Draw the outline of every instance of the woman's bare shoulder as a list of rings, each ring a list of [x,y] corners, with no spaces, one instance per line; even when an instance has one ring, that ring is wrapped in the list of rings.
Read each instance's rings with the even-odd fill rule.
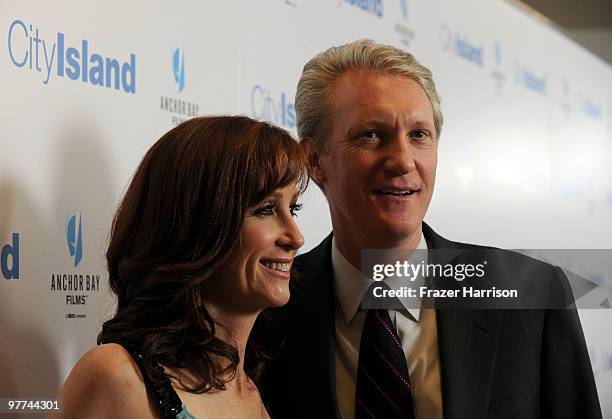
[[[145,386],[140,370],[129,353],[121,346],[117,344],[104,344],[95,347],[86,353],[77,363],[60,391],[59,396],[63,403],[64,413],[58,417],[64,418],[107,415],[115,417],[129,416],[138,413],[143,414],[146,409],[150,409]]]
[[[110,384],[123,387],[126,386],[131,387],[135,385],[145,386],[139,369],[129,352],[120,345],[111,343],[97,346],[89,351],[78,361],[68,379],[70,380],[74,374],[81,382],[90,382],[95,385],[101,387]]]

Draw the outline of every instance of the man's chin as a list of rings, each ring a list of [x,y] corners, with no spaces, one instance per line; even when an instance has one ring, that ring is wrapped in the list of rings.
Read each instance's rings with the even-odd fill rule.
[[[372,242],[379,243],[379,247],[381,248],[400,245],[404,242],[411,240],[420,241],[420,237],[418,239],[414,239],[415,235],[421,236],[421,229],[422,221],[418,220],[400,221],[386,220],[379,224],[379,227],[374,229],[371,236]]]

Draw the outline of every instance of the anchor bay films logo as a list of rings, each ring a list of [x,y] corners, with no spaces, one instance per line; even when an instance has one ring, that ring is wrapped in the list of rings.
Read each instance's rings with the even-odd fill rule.
[[[410,11],[409,7],[408,0],[398,0],[398,6],[401,13],[397,13],[402,16],[402,20],[395,23],[394,29],[396,34],[398,35],[401,43],[403,47],[409,47],[411,44],[415,36],[415,33],[410,24]]]
[[[570,82],[567,77],[564,77],[561,83],[562,94],[561,105],[560,105],[566,119],[573,110],[571,94],[572,93],[571,89]]]
[[[198,104],[173,95],[162,95],[160,98],[160,111],[171,114],[170,126],[174,126],[178,125],[186,120],[199,115],[199,106]],[[186,78],[185,49],[181,47],[177,47],[172,51],[171,58],[171,73],[177,90],[179,95],[183,94],[186,86]]]
[[[50,286],[50,291],[62,297],[62,302],[67,308],[66,318],[86,318],[87,316],[85,309],[91,296],[100,291],[100,274],[97,273],[85,272],[81,269],[77,269],[83,260],[84,252],[83,239],[84,241],[83,224],[83,218],[80,211],[74,211],[68,214],[65,221],[66,255],[70,261],[71,269],[64,272],[51,273]]]
[[[491,71],[491,77],[497,89],[498,94],[501,88],[503,87],[506,81],[506,76],[503,67],[503,63],[502,47],[500,41],[495,41],[493,50],[494,58],[494,64]]]

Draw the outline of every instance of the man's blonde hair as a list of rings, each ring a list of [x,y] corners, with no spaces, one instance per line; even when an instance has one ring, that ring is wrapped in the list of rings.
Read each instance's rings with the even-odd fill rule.
[[[443,122],[439,96],[436,91],[431,71],[417,62],[413,55],[400,49],[387,45],[364,39],[337,47],[333,47],[317,55],[305,64],[297,88],[295,103],[297,119],[297,128],[300,139],[309,138],[317,149],[325,151],[328,132],[328,118],[333,112],[329,105],[328,100],[332,93],[335,80],[348,70],[369,70],[391,75],[406,77],[418,83],[424,90],[432,106],[436,133],[436,137],[439,138]]]

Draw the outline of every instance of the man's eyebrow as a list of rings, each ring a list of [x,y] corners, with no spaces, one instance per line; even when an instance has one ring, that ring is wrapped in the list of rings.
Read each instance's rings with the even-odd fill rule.
[[[430,121],[423,119],[420,118],[413,121],[412,122],[413,125],[429,127],[433,127],[436,125],[432,122],[434,121]]]
[[[361,134],[365,131],[372,130],[379,130],[387,126],[379,121],[366,120],[368,121],[359,121],[349,127],[346,131],[345,135],[348,137],[352,137],[356,135]]]
[[[352,131],[366,128],[371,127],[385,126],[389,126],[390,124],[382,118],[367,118],[359,120],[350,127],[350,131]]]

